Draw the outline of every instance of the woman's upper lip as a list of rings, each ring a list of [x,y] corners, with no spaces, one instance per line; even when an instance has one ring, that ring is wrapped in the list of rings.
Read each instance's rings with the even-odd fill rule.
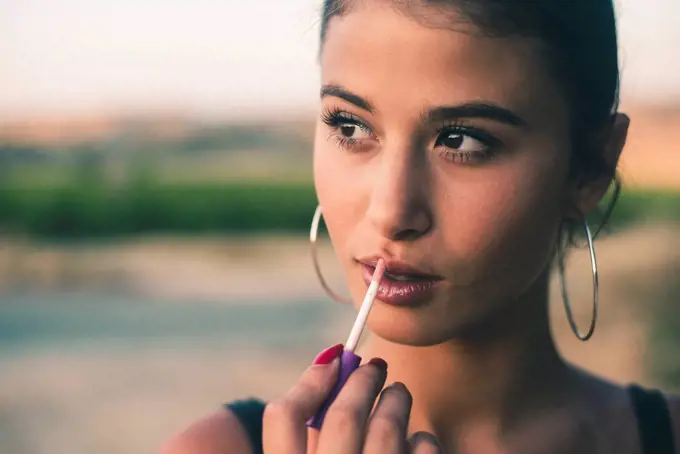
[[[374,256],[373,257],[359,258],[357,261],[363,264],[374,268],[377,266],[377,262],[381,259],[385,260],[386,268],[386,272],[395,275],[407,275],[425,279],[436,280],[442,280],[443,277],[436,275],[427,273],[407,264],[408,263],[382,258],[384,257]]]

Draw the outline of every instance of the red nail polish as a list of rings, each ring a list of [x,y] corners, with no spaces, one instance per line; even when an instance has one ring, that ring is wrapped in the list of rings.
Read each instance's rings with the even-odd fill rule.
[[[313,365],[327,365],[331,363],[335,358],[339,357],[342,352],[344,348],[343,344],[337,344],[326,349],[320,353],[314,360]]]
[[[378,367],[381,371],[386,372],[388,367],[386,361],[381,358],[376,357],[368,361],[368,364],[374,365],[374,366]]]

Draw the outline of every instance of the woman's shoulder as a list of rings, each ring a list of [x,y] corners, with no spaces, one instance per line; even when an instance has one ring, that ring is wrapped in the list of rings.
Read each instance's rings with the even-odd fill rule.
[[[262,452],[261,445],[262,419],[265,403],[258,399],[248,399],[228,403],[220,410],[194,422],[185,429],[167,441],[159,450],[159,454],[258,454]]]

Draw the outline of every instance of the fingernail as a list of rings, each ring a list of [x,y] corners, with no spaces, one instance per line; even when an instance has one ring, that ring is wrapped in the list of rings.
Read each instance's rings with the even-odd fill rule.
[[[420,443],[428,443],[439,449],[440,447],[439,443],[436,437],[432,434],[424,431],[414,433],[410,438],[409,441],[412,447],[414,447]]]
[[[396,389],[405,390],[406,388],[404,384],[400,382],[393,382],[385,388],[386,390],[389,389]]]
[[[386,361],[381,358],[375,357],[377,358],[373,358],[367,363],[373,365],[380,369],[382,372],[386,372],[388,367]]]
[[[344,348],[343,344],[337,344],[326,349],[317,355],[317,356],[313,362],[313,365],[327,365],[333,362],[333,360],[340,356]]]

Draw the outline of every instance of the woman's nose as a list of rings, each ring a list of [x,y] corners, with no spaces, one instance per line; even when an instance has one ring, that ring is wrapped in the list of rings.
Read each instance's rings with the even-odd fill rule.
[[[371,198],[367,213],[367,217],[370,223],[382,237],[395,241],[412,241],[424,235],[432,229],[432,212],[428,198],[429,189],[431,184],[430,169],[428,162],[416,153],[383,150],[378,167],[372,179]]]

